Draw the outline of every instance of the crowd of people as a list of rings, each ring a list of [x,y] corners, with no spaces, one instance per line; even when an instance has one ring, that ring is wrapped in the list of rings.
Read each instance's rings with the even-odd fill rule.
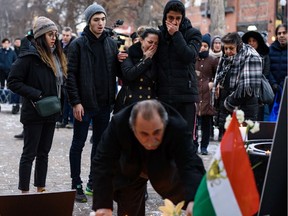
[[[259,100],[262,73],[268,79],[275,93],[281,94],[287,72],[287,24],[280,24],[275,31],[276,40],[270,46],[261,33],[256,31],[249,31],[242,35],[236,32],[213,36],[209,33],[202,34],[199,30],[193,27],[190,21],[185,15],[185,6],[181,1],[171,0],[164,7],[162,25],[158,28],[147,26],[141,26],[131,35],[132,45],[124,51],[119,51],[117,44],[105,30],[107,14],[104,8],[96,3],[89,5],[83,13],[87,24],[80,37],[75,37],[70,27],[64,27],[59,38],[59,29],[53,21],[40,15],[34,23],[33,30],[22,39],[15,39],[14,49],[9,48],[10,42],[8,38],[3,39],[0,54],[0,80],[1,90],[6,89],[5,82],[15,96],[12,113],[16,114],[21,110],[20,120],[23,125],[23,132],[16,138],[23,138],[24,144],[19,166],[19,190],[29,194],[32,165],[35,159],[34,184],[37,192],[45,191],[49,152],[52,146],[55,127],[62,128],[73,128],[73,136],[69,154],[71,177],[71,188],[76,190],[75,200],[79,202],[87,202],[87,195],[93,196],[93,209],[96,215],[112,215],[113,207],[113,200],[118,203],[118,215],[145,215],[146,184],[148,180],[160,195],[177,203],[185,199],[186,215],[191,215],[194,197],[205,171],[200,155],[209,155],[209,143],[213,134],[213,128],[219,128],[219,142],[225,131],[224,126],[226,117],[236,108],[244,110],[246,119],[264,121],[271,111],[273,104],[261,104]],[[85,189],[81,178],[81,155],[87,138],[89,127],[92,131],[92,141],[90,171]],[[62,111],[48,116],[41,116],[34,107],[35,103],[50,96],[56,96],[60,100]],[[117,91],[117,78],[122,87]],[[202,137],[198,137],[197,129],[201,131]]]

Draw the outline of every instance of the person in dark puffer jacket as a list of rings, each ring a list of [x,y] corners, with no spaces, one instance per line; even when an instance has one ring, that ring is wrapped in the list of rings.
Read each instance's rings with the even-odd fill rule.
[[[34,36],[30,35],[26,38],[22,40],[21,51],[16,61],[12,66],[10,74],[8,78],[8,87],[14,92],[23,97],[20,122],[24,125],[24,146],[20,161],[19,174],[19,184],[18,188],[24,193],[29,193],[30,179],[33,161],[36,159],[35,165],[34,186],[37,187],[37,192],[41,192],[45,191],[46,180],[48,165],[48,155],[51,148],[54,134],[56,120],[60,114],[58,113],[45,117],[40,116],[37,112],[32,103],[49,96],[58,96],[59,88],[63,83],[63,79],[67,74],[67,64],[65,55],[58,39],[58,29],[54,22],[44,16],[39,16],[36,21],[33,28]]]
[[[282,24],[278,26],[277,27],[275,31],[276,39],[271,45],[269,48],[270,49],[269,53],[270,61],[270,68],[269,81],[275,93],[277,92],[280,93],[281,89],[283,89],[285,77],[287,77],[287,37],[288,39],[287,32],[287,24]]]
[[[183,117],[187,121],[189,130],[194,132],[194,125],[196,113],[196,108],[195,104],[199,99],[198,94],[196,73],[195,72],[195,63],[201,46],[202,38],[200,31],[192,27],[191,22],[185,16],[185,6],[180,0],[169,0],[164,8],[163,17],[163,23],[160,27],[161,34],[158,47],[157,69],[157,96],[159,100],[167,103],[175,108]]]

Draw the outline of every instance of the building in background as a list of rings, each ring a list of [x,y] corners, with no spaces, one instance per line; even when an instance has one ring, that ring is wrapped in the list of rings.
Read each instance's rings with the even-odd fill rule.
[[[226,32],[240,31],[245,32],[249,30],[256,30],[260,32],[265,31],[268,33],[267,39],[269,44],[270,43],[275,40],[274,35],[275,30],[276,26],[283,22],[287,22],[287,4],[286,0],[253,0],[255,1],[247,0],[223,0],[225,7],[225,18]],[[210,31],[209,27],[211,22],[210,17],[210,7],[216,7],[211,5],[209,0],[203,0],[200,2],[196,0],[185,0],[186,6],[190,8],[186,10],[186,14],[192,21],[193,26],[199,28],[202,33],[206,33]]]

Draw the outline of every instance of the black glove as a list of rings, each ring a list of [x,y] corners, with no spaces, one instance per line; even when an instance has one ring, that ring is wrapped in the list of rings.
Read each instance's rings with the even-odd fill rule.
[[[280,86],[278,84],[274,83],[272,86],[273,91],[276,92],[280,91]]]

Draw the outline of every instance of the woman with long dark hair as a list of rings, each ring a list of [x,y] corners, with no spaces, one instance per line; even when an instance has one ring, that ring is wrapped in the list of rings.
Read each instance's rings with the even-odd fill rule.
[[[53,139],[56,121],[59,113],[44,117],[38,114],[33,104],[43,98],[50,96],[59,96],[64,77],[67,75],[67,63],[58,38],[58,29],[54,22],[47,18],[42,16],[37,18],[34,25],[33,30],[34,35],[29,35],[22,40],[20,55],[12,67],[10,75],[8,79],[8,85],[11,90],[23,97],[20,122],[24,125],[24,145],[19,166],[19,182],[18,189],[25,193],[29,192],[32,165],[35,158],[34,186],[37,187],[37,192],[41,192],[45,191],[46,180],[48,165],[48,155],[50,151]]]
[[[156,74],[154,58],[155,54],[157,50],[159,38],[159,31],[153,28],[147,28],[140,36],[140,40],[136,43],[129,47],[128,51],[129,55],[121,64],[123,85],[120,91],[117,96],[115,105],[114,109],[114,113],[118,112],[121,109],[133,103],[143,100],[152,99],[156,97],[155,88]]]

